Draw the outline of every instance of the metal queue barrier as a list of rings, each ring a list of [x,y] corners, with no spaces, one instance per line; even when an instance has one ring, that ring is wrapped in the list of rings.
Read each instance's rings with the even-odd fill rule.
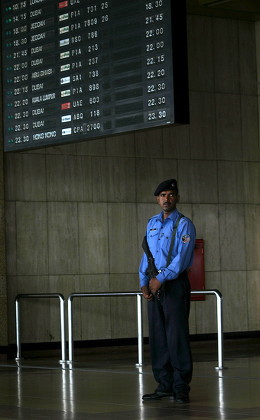
[[[138,338],[138,361],[137,366],[142,366],[143,362],[143,327],[142,304],[142,292],[101,292],[99,293],[74,293],[70,294],[67,300],[68,306],[68,360],[66,360],[65,322],[64,305],[64,299],[63,295],[58,293],[52,294],[53,293],[39,294],[21,294],[17,295],[15,300],[16,310],[16,330],[17,352],[16,362],[17,361],[21,360],[20,320],[20,298],[58,298],[60,302],[60,316],[61,338],[61,348],[62,358],[60,362],[69,364],[71,369],[73,361],[73,307],[72,303],[74,298],[91,297],[100,297],[135,296],[137,301],[137,316]],[[214,295],[216,299],[217,334],[218,342],[218,366],[215,368],[219,370],[224,369],[223,362],[223,331],[222,308],[222,295],[218,290],[214,289],[215,290],[205,290],[191,291],[191,294],[208,295]]]
[[[72,303],[74,298],[79,297],[108,297],[119,296],[123,297],[128,296],[136,296],[137,300],[137,313],[138,335],[138,365],[141,366],[143,358],[143,332],[142,309],[142,292],[104,292],[104,293],[101,292],[97,293],[73,293],[69,295],[68,300],[68,346],[69,360],[66,362],[71,364],[73,361],[73,307]]]
[[[214,290],[192,291],[191,290],[191,294],[208,295],[215,295],[216,299],[216,306],[217,328],[217,332],[218,352],[218,366],[215,367],[215,369],[220,370],[224,369],[223,362],[223,318],[222,299],[222,295],[220,291],[216,289],[212,289]]]
[[[123,296],[136,296],[137,300],[137,313],[138,335],[138,361],[137,366],[142,366],[143,362],[143,331],[142,308],[142,292],[119,292],[111,293],[74,293],[70,294],[67,300],[68,302],[68,344],[69,360],[66,362],[71,365],[73,362],[73,307],[72,303],[74,298],[91,297],[100,297]],[[219,370],[224,369],[223,364],[223,333],[222,310],[222,294],[217,290],[200,290],[196,291],[191,291],[191,294],[208,295],[215,295],[216,299],[217,330],[218,342],[218,366],[215,368]]]
[[[60,309],[60,319],[61,341],[61,358],[60,362],[65,364],[66,360],[66,350],[65,327],[65,321],[64,298],[62,294],[56,293],[41,293],[37,294],[20,294],[16,296],[15,300],[16,328],[16,334],[17,354],[16,361],[21,361],[21,353],[20,322],[21,324],[20,317],[20,300],[26,298],[55,298],[59,299]]]

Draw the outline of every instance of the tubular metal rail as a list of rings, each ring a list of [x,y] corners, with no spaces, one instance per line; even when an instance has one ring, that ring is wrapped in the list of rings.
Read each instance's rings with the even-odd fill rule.
[[[215,289],[211,290],[195,291],[191,291],[191,294],[200,294],[211,295],[215,295],[216,299],[216,308],[217,326],[218,348],[218,366],[214,369],[220,370],[224,369],[223,362],[223,318],[222,299],[222,295],[219,290]]]
[[[72,303],[74,298],[91,297],[131,296],[136,296],[137,300],[137,312],[138,334],[138,361],[137,366],[142,366],[143,362],[143,330],[142,307],[142,292],[121,292],[107,293],[74,293],[70,294],[67,300],[68,302],[68,344],[69,360],[67,360],[67,364],[72,364],[73,360],[73,307]],[[191,291],[191,294],[215,295],[216,299],[217,330],[218,342],[218,366],[215,368],[219,370],[224,369],[223,364],[223,334],[222,311],[222,294],[217,290],[202,290],[197,291]]]
[[[73,363],[73,308],[72,304],[73,298],[80,297],[109,297],[122,296],[120,297],[127,296],[136,296],[137,300],[137,313],[138,335],[138,365],[142,366],[143,350],[143,333],[142,310],[142,292],[103,292],[105,293],[100,292],[101,293],[74,293],[70,294],[67,300],[68,302],[68,345],[69,359],[67,363]]]
[[[16,332],[17,354],[16,361],[21,361],[21,353],[20,322],[20,299],[29,298],[58,298],[60,305],[60,319],[61,341],[61,358],[60,362],[65,364],[66,360],[66,350],[65,327],[65,317],[64,302],[64,298],[62,294],[56,293],[41,293],[37,294],[21,294],[17,295],[15,299],[16,317]]]

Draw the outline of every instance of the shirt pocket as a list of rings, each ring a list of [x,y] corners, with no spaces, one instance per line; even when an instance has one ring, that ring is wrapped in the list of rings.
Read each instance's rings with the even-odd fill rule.
[[[159,233],[158,229],[151,229],[148,233],[149,238],[155,238],[157,235],[157,238]]]

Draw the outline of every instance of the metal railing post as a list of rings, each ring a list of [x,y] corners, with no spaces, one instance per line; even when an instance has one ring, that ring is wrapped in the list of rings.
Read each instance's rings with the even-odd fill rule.
[[[138,362],[137,366],[142,366],[143,362],[143,328],[142,309],[142,296],[141,294],[137,294],[137,312],[138,332]]]
[[[217,322],[218,352],[218,366],[215,368],[219,370],[224,369],[223,362],[223,332],[222,311],[222,295],[219,290],[214,289],[214,290],[192,291],[191,290],[191,294],[202,294],[215,295],[216,299],[216,304]]]
[[[218,366],[215,368],[220,370],[223,369],[224,369],[223,362],[223,328],[222,305],[222,296],[218,293],[216,294],[217,300],[217,317],[218,337]]]
[[[64,302],[64,298],[62,294],[56,293],[35,293],[33,294],[20,294],[16,296],[15,300],[16,312],[15,310],[16,316],[16,332],[17,352],[17,356],[15,360],[17,361],[21,360],[21,349],[20,326],[21,322],[20,317],[20,299],[23,298],[59,298],[60,304],[60,318],[61,340],[61,354],[62,360],[60,360],[61,364],[66,362],[66,348],[65,325],[65,317]]]
[[[59,361],[62,363],[66,363],[66,345],[65,326],[65,315],[64,300],[63,296],[59,295],[60,309],[60,323],[61,341],[61,353],[62,359]]]
[[[21,360],[21,350],[20,331],[20,308],[19,297],[17,296],[15,300],[15,307],[16,325],[16,339],[17,351],[17,355],[15,359],[17,361]]]
[[[70,364],[73,360],[73,321],[73,317],[72,302],[73,296],[70,295],[68,298],[68,355],[69,359],[68,361]]]

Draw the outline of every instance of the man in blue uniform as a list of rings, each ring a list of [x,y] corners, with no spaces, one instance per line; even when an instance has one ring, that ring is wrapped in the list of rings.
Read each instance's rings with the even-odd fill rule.
[[[195,228],[191,220],[181,214],[176,207],[179,200],[178,188],[176,179],[170,179],[159,184],[154,193],[162,210],[160,214],[155,215],[148,221],[146,233],[147,242],[157,270],[156,275],[150,275],[147,252],[143,255],[139,270],[140,284],[143,296],[148,302],[149,337],[153,374],[158,385],[154,393],[143,395],[143,400],[152,400],[164,397],[173,396],[178,403],[189,403],[190,382],[192,377],[192,359],[189,340],[189,328],[188,321],[190,305],[190,285],[188,277],[188,270],[192,264],[195,242]]]

